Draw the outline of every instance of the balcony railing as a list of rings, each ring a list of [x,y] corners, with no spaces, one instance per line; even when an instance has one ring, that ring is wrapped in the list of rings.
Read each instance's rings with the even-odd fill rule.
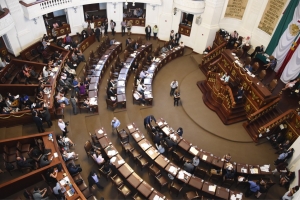
[[[48,13],[58,10],[66,9],[67,8],[79,6],[87,4],[100,3],[105,3],[108,1],[106,0],[42,0],[31,3],[28,3],[28,4],[22,1],[18,1],[22,6],[23,11],[26,18],[31,19],[33,19]],[[162,5],[162,0],[136,0],[135,2],[143,3],[147,3],[154,6],[158,5]],[[110,0],[110,3],[122,3],[126,1],[127,0]],[[128,2],[133,2],[133,0],[128,0]]]
[[[5,8],[2,10],[4,11],[0,16],[0,35],[4,35],[5,34],[14,27],[14,21],[9,11],[9,9]]]

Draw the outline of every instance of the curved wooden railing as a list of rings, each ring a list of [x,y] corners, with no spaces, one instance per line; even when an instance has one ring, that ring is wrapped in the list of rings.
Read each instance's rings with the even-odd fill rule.
[[[287,120],[291,118],[295,115],[296,115],[296,113],[293,109],[289,109],[291,110],[288,110],[272,120],[267,123],[258,129],[258,132],[261,134],[263,134],[267,132],[267,130],[270,130],[276,127]]]
[[[231,88],[229,87],[231,86],[226,85],[226,88],[227,94],[225,95],[227,104],[228,104],[229,108],[234,108],[236,105],[235,99]]]
[[[204,67],[209,63],[219,56],[222,53],[226,46],[226,43],[225,42],[219,46],[211,51],[211,52],[203,56],[202,61],[201,65],[200,63],[200,68],[203,67]]]
[[[5,16],[9,14],[9,9],[5,8],[3,8],[4,13],[0,15],[0,19],[5,17]]]
[[[281,99],[280,97],[276,97],[276,99],[268,104],[267,104],[258,110],[254,112],[247,116],[247,117],[249,121],[248,123],[252,123],[253,122],[265,114],[269,112],[275,108],[276,108],[278,104]]]

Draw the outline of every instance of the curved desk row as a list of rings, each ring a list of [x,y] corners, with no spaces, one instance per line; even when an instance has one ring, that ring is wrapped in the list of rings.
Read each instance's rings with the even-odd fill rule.
[[[126,108],[126,85],[128,77],[128,73],[130,72],[132,66],[135,61],[139,62],[145,55],[145,52],[148,52],[152,50],[152,43],[148,42],[145,44],[140,46],[134,53],[130,54],[128,58],[126,59],[124,67],[120,70],[118,78],[117,87],[117,103],[123,105],[124,108]]]
[[[27,143],[31,145],[31,147],[35,144],[34,139],[38,139],[42,140],[45,147],[45,149],[51,149],[51,153],[52,154],[48,155],[49,160],[53,155],[53,161],[48,165],[32,171],[21,176],[15,178],[0,185],[0,198],[3,199],[8,197],[16,193],[16,189],[18,191],[23,190],[43,180],[42,178],[42,174],[45,174],[48,169],[52,167],[56,167],[56,166],[61,163],[63,171],[59,172],[58,171],[57,180],[60,181],[65,177],[68,177],[69,181],[73,186],[75,190],[75,194],[70,197],[67,193],[65,198],[69,200],[79,199],[77,198],[85,199],[84,195],[82,194],[80,190],[75,183],[72,177],[69,173],[65,163],[60,153],[60,149],[58,146],[56,139],[56,135],[51,132],[46,132],[41,134],[36,134],[28,136],[19,137],[5,140],[1,140],[0,145],[3,149],[4,144],[9,147],[15,146],[18,141],[22,143],[22,144]],[[54,138],[53,142],[47,138],[50,133],[52,133],[52,138]],[[65,187],[67,192],[71,188],[67,185]]]
[[[97,98],[98,94],[98,86],[102,76],[103,75],[105,70],[108,66],[113,60],[122,50],[122,43],[118,42],[116,42],[108,48],[102,56],[98,62],[95,66],[95,68],[92,74],[87,76],[90,80],[89,92],[88,93],[89,98]]]
[[[153,61],[147,71],[149,73],[148,74],[147,78],[144,79],[144,83],[147,88],[146,89],[144,93],[145,95],[145,99],[148,105],[153,105],[153,97],[152,88],[153,80],[157,72],[165,65],[176,58],[177,58],[183,55],[184,51],[184,47],[182,47],[178,46],[159,56]],[[139,77],[139,74],[136,74],[137,77]]]
[[[204,180],[189,173],[182,169],[172,162],[166,157],[158,152],[156,148],[151,145],[151,141],[150,143],[139,130],[134,123],[130,123],[132,124],[127,125],[127,128],[132,137],[137,143],[140,147],[152,160],[155,163],[163,169],[167,173],[172,175],[176,179],[187,185],[188,185],[200,191],[204,192],[217,198],[224,199],[229,199],[232,195],[237,196],[239,193],[220,186],[216,186],[216,185],[208,181],[204,181]]]
[[[107,134],[104,128],[101,128],[94,131],[101,147],[106,155],[110,160],[110,162],[114,165],[116,169],[130,185],[146,198],[150,200],[156,199],[167,200],[164,195],[159,192],[156,190],[150,185],[136,174],[132,168],[128,165],[118,152],[116,148],[113,145],[111,141],[107,136]]]

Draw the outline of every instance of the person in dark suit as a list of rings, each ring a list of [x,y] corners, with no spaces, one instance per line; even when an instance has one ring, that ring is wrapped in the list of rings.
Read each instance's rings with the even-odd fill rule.
[[[100,185],[99,179],[101,178],[95,173],[97,172],[91,171],[88,177],[89,187],[89,188],[93,188],[92,187],[95,183],[99,189],[103,189],[104,187]]]
[[[96,38],[98,42],[100,42],[100,38],[101,32],[98,26],[97,27],[95,33]]]
[[[38,129],[39,133],[41,133],[45,132],[44,128],[43,127],[43,123],[41,117],[40,119],[37,112],[35,112],[35,116],[33,116],[33,120],[35,123]]]
[[[52,125],[53,125],[51,120],[51,116],[47,107],[44,106],[42,111],[40,111],[41,114],[43,119],[47,122],[48,126],[49,129]]]
[[[52,162],[53,158],[53,155],[50,159],[49,161],[48,159],[48,155],[49,155],[52,153],[49,153],[47,154],[42,155],[41,159],[40,157],[40,167],[43,167],[50,164]]]
[[[244,92],[242,85],[238,90],[236,97],[235,96],[235,101],[239,101],[242,100]]]
[[[126,46],[128,46],[131,42],[131,38],[130,37],[126,39]]]
[[[30,168],[34,169],[34,164],[33,166],[34,160],[30,158],[26,159],[26,158],[22,156],[18,156],[17,158],[16,156],[16,162],[18,166],[22,168],[25,167],[32,167]]]
[[[151,28],[149,24],[145,29],[146,36],[146,40],[150,40],[151,34]]]
[[[154,121],[155,121],[156,124],[156,120],[153,115],[150,115],[144,118],[144,127],[146,128],[147,125],[150,125],[151,127],[151,122]]]
[[[165,138],[166,143],[169,148],[172,147],[176,146],[177,145],[174,141],[169,138]]]
[[[179,41],[181,37],[181,34],[177,32],[175,35],[175,43],[177,47],[179,45]]]
[[[139,47],[139,45],[137,41],[134,46],[134,50],[137,50]]]
[[[70,174],[73,175],[77,173],[82,171],[82,167],[81,169],[80,165],[75,165],[72,163],[68,163],[67,168]]]
[[[104,34],[107,35],[108,25],[108,20],[106,19],[104,23]]]
[[[254,51],[251,55],[251,57],[253,57],[258,53],[263,53],[264,52],[264,48],[262,44],[261,46],[257,46]]]
[[[164,140],[163,139],[162,134],[158,133],[155,134],[157,135],[155,135],[153,140],[156,145],[157,143],[158,147],[160,145],[160,141]]]

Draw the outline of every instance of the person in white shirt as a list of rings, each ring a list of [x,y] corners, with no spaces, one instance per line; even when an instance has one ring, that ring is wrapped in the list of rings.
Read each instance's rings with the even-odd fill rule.
[[[63,136],[66,137],[66,134],[68,133],[67,128],[68,124],[69,126],[69,122],[66,122],[66,123],[61,119],[58,120],[58,125],[62,132],[63,132]]]
[[[96,151],[92,156],[92,157],[97,163],[99,165],[103,164],[105,161],[100,152],[98,151]]]
[[[67,192],[66,191],[65,187],[62,186],[59,181],[55,184],[57,185],[53,188],[53,192],[55,195],[59,195],[58,189],[59,190],[61,190],[61,193]]]
[[[88,177],[89,187],[89,188],[93,188],[92,187],[95,183],[99,189],[103,189],[104,187],[100,185],[99,181],[100,177],[95,173],[97,172],[91,171]]]
[[[170,86],[171,88],[170,92],[170,96],[174,96],[174,93],[178,86],[178,81],[176,81],[175,79],[171,82]]]
[[[62,156],[65,161],[72,160],[70,159],[78,160],[78,154],[75,154],[75,152],[70,152],[64,151],[62,155]]]
[[[197,156],[195,156],[192,161],[192,164],[196,167],[199,165],[200,161],[199,157]]]
[[[229,74],[228,76],[227,73],[225,73],[221,78],[221,80],[225,82],[225,83],[229,82],[230,78]]]
[[[48,77],[49,73],[46,68],[46,66],[44,66],[43,69],[43,77],[46,78]]]
[[[146,78],[148,74],[147,71],[146,72],[144,68],[140,73],[139,78],[142,79]]]
[[[117,132],[117,129],[120,125],[121,124],[119,120],[118,120],[115,116],[111,122],[112,129],[112,133],[114,133],[115,129]]]
[[[144,84],[140,83],[137,88],[137,91],[141,94],[143,99],[145,99],[145,97],[144,93],[147,88]]]

